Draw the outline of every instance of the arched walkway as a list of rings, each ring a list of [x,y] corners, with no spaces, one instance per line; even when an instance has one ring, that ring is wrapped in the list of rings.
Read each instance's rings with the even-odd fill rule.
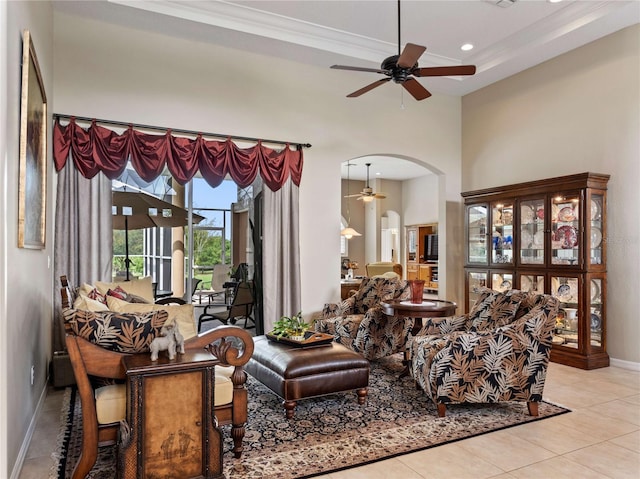
[[[390,228],[390,219],[397,215],[399,251],[395,255],[404,268],[406,264],[406,246],[405,227],[409,225],[432,223],[437,223],[440,236],[439,247],[439,293],[445,296],[447,291],[446,258],[446,235],[447,227],[445,189],[445,176],[442,171],[418,159],[402,155],[386,153],[382,154],[369,154],[347,160],[342,165],[342,216],[346,216],[347,206],[350,210],[350,225],[364,235],[349,240],[349,255],[352,260],[364,262],[355,274],[364,275],[364,263],[382,260],[385,243],[390,239]],[[343,198],[346,194],[346,170],[344,165],[351,164],[349,190],[352,195],[362,190],[366,184],[366,164],[371,163],[368,186],[376,193],[383,193],[387,198],[364,202],[357,198]],[[375,175],[379,169],[382,175]],[[388,250],[383,255],[388,256]]]

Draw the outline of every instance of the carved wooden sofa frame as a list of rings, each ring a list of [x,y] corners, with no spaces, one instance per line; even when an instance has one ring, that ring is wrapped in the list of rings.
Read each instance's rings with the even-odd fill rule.
[[[82,479],[88,474],[97,459],[98,447],[116,444],[120,423],[98,424],[95,399],[91,376],[111,380],[125,380],[126,376],[122,360],[128,354],[111,351],[94,344],[74,334],[69,325],[65,323],[65,341],[76,381],[81,402],[83,425],[82,453],[73,471],[72,479]],[[234,444],[233,452],[237,459],[241,456],[243,449],[242,443],[247,419],[247,391],[245,385],[247,376],[243,369],[253,353],[254,345],[252,336],[241,328],[233,326],[222,326],[215,329],[207,331],[185,341],[185,350],[192,350],[204,349],[210,351],[220,362],[220,366],[233,366],[234,370],[231,376],[234,390],[232,402],[214,407],[214,413],[219,425],[231,425],[231,434]],[[71,307],[73,298],[66,276],[61,276],[62,285],[61,292],[63,309]]]

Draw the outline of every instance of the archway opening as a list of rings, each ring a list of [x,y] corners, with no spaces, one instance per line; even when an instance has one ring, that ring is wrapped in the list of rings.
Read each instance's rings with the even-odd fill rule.
[[[348,239],[349,258],[362,266],[356,271],[356,275],[364,275],[366,263],[381,261],[393,261],[403,265],[403,276],[406,280],[407,248],[407,227],[422,224],[436,224],[438,231],[442,233],[439,244],[440,287],[439,294],[446,295],[446,227],[445,178],[443,172],[415,158],[394,154],[372,154],[350,159],[342,163],[341,213],[344,218],[348,207],[350,212],[350,226],[361,232],[362,236]],[[384,198],[376,198],[368,201],[364,200],[363,192],[384,195]],[[349,168],[349,180],[347,185],[347,164],[353,165]],[[351,197],[346,199],[347,191]],[[365,168],[368,162],[371,168]]]

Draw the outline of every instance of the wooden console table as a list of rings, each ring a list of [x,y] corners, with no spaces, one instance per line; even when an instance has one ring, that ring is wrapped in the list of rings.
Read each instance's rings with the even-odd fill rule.
[[[215,383],[214,366],[220,363],[209,352],[202,350],[179,354],[170,362],[166,352],[161,352],[158,361],[152,362],[149,354],[137,354],[122,358],[127,377],[127,420],[121,424],[118,465],[120,477],[126,479],[150,479],[162,477],[172,477],[188,479],[215,479],[224,478],[222,471],[222,438],[214,413],[214,387]]]

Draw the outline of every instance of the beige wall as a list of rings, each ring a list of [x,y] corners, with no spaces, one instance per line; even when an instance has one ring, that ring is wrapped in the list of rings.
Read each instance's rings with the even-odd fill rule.
[[[635,25],[464,97],[462,139],[463,165],[462,186],[463,191],[589,171],[610,174],[607,215],[608,289],[607,319],[608,350],[612,359],[640,363],[640,322],[637,318],[640,307],[637,286],[640,270],[639,242],[640,204],[640,26]]]
[[[20,102],[21,84],[22,29],[28,29],[33,39],[50,109],[53,107],[53,29],[51,4],[47,2],[2,2],[3,19],[0,23],[3,68],[1,69],[3,92],[2,114],[3,118],[2,130],[4,138],[0,163],[0,189],[3,225],[0,241],[1,256],[0,263],[1,278],[0,317],[0,353],[1,357],[0,386],[2,401],[0,411],[1,438],[0,443],[0,477],[16,477],[30,437],[33,432],[35,413],[44,396],[48,372],[48,362],[51,356],[53,280],[50,265],[53,248],[53,202],[55,186],[52,181],[52,160],[47,160],[47,211],[46,246],[45,250],[17,249]],[[33,386],[30,380],[31,365],[35,373]]]

